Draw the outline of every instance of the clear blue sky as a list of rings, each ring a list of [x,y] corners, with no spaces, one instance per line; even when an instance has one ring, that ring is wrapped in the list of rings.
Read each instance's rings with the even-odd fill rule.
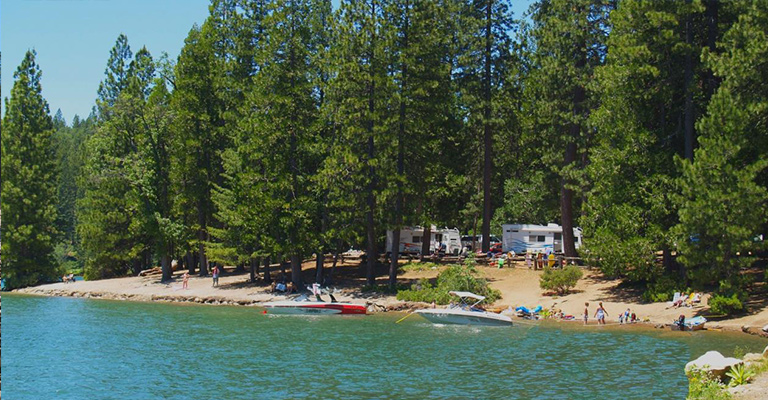
[[[0,17],[0,49],[2,53],[2,99],[8,98],[13,82],[13,74],[28,49],[34,48],[37,52],[37,61],[43,72],[42,84],[44,96],[49,103],[52,115],[60,108],[67,122],[71,123],[73,116],[87,117],[95,101],[99,82],[103,79],[109,52],[120,32],[126,34],[133,53],[145,45],[156,59],[164,50],[175,60],[189,31],[195,23],[202,24],[208,14],[209,0],[1,0]],[[511,0],[514,16],[519,18],[533,0]]]
[[[194,23],[201,24],[207,16],[209,0],[3,0],[0,12],[0,49],[2,53],[2,99],[9,96],[13,81],[13,74],[29,48],[37,50],[37,61],[42,70],[43,95],[49,103],[52,115],[60,108],[69,124],[75,114],[86,118],[95,102],[99,82],[103,79],[109,53],[120,33],[126,34],[133,53],[145,45],[156,59],[164,51],[174,58],[178,55],[184,40]]]

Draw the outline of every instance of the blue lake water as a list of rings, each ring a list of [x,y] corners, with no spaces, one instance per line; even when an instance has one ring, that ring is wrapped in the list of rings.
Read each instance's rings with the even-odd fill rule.
[[[714,348],[729,356],[737,346],[749,351],[762,351],[768,341],[747,335],[710,332],[683,333],[622,327],[586,327],[552,324],[505,327],[481,327],[434,326],[415,315],[396,325],[402,314],[314,318],[266,316],[258,308],[145,303],[3,295],[2,394],[8,399],[248,399],[306,398],[355,399],[683,399],[688,391],[683,370],[685,363]]]

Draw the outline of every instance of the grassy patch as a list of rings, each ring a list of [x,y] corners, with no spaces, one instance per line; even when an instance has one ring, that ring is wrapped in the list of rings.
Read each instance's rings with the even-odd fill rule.
[[[431,262],[408,262],[399,268],[404,272],[416,272],[427,271],[435,269],[440,269],[441,265]]]

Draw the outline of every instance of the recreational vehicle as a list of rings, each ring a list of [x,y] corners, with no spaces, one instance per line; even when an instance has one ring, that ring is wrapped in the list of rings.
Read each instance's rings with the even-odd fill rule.
[[[503,251],[508,252],[513,250],[517,253],[532,252],[546,252],[547,250],[559,253],[563,251],[562,238],[562,226],[553,223],[546,225],[510,224],[502,225],[503,233]],[[582,237],[580,228],[573,228],[575,248],[581,247]]]
[[[429,251],[433,251],[438,245],[442,245],[440,250],[448,254],[458,255],[461,249],[460,235],[458,229],[454,228],[437,228],[432,225]],[[420,254],[421,252],[424,239],[424,228],[419,226],[405,227],[400,231],[400,254]],[[387,230],[386,251],[388,254],[392,249],[393,231]]]

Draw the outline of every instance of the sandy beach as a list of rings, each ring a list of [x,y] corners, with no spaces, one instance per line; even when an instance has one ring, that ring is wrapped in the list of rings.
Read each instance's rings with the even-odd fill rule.
[[[608,314],[607,323],[615,323],[620,313],[628,309],[637,314],[640,320],[651,325],[668,324],[683,313],[687,318],[708,314],[707,301],[710,295],[704,294],[701,304],[691,307],[672,308],[668,303],[643,303],[639,293],[621,288],[619,280],[605,279],[597,271],[585,270],[584,276],[570,294],[563,296],[546,295],[539,285],[539,277],[542,272],[528,269],[522,262],[517,262],[513,268],[498,269],[478,264],[479,273],[489,281],[491,286],[501,292],[502,298],[492,306],[497,309],[521,306],[532,308],[539,305],[547,309],[560,309],[567,315],[574,315],[580,321],[585,302],[589,302],[590,324],[596,324],[594,317],[598,302],[602,302]],[[174,271],[174,280],[169,283],[161,283],[158,275],[147,277],[129,277],[94,281],[60,282],[21,289],[16,292],[36,295],[81,297],[139,301],[193,302],[206,304],[255,306],[262,302],[284,299],[284,295],[271,293],[270,287],[262,282],[250,283],[248,272],[237,272],[232,268],[226,268],[218,287],[213,287],[211,277],[190,276],[187,290],[182,288],[182,276],[185,271]],[[358,260],[350,260],[337,267],[334,286],[339,290],[337,300],[368,305],[371,312],[408,310],[425,306],[421,304],[401,302],[393,295],[377,293],[364,293],[359,290],[364,285],[363,270]],[[746,325],[753,334],[759,333],[759,328],[768,324],[768,306],[748,314],[731,319],[711,320],[707,325],[708,329],[742,330]],[[398,276],[398,282],[409,284],[421,279],[431,279],[436,277],[440,268],[423,271],[408,271]],[[314,261],[307,261],[304,265],[305,282],[311,282],[314,275]],[[386,284],[386,277],[382,272],[377,281],[381,285]],[[272,271],[273,277],[279,275],[280,271]]]

